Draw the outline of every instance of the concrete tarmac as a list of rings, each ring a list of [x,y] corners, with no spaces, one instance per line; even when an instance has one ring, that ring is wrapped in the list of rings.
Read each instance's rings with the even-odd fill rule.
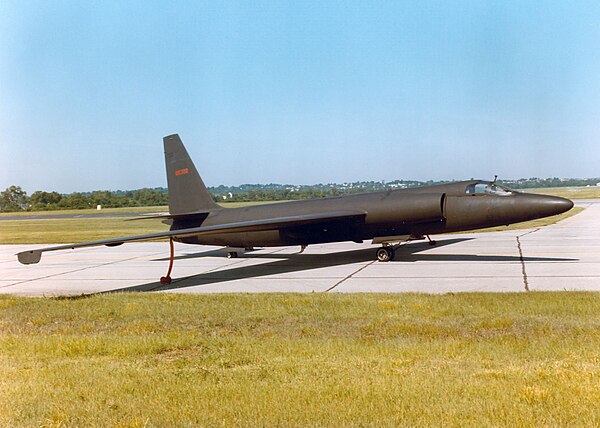
[[[375,261],[376,247],[369,244],[341,243],[309,246],[303,254],[298,254],[299,247],[268,248],[250,252],[236,259],[227,259],[222,248],[175,244],[176,255],[172,283],[167,286],[160,285],[158,278],[166,273],[168,265],[168,243],[132,243],[114,248],[100,247],[44,253],[40,264],[26,266],[18,263],[15,254],[23,250],[41,247],[46,245],[0,245],[0,293],[33,296],[79,295],[93,293],[121,291],[158,291],[184,293],[274,292],[411,292],[434,293],[463,292],[512,292],[542,290],[600,290],[600,199],[576,201],[576,205],[586,208],[583,212],[558,224],[538,229],[436,236],[437,245],[433,247],[422,241],[409,243],[397,250],[394,262],[384,263]]]

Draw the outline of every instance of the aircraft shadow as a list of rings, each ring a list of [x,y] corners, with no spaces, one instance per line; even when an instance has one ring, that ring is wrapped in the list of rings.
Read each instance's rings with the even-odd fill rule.
[[[246,253],[243,259],[277,259],[271,262],[247,266],[239,266],[235,265],[230,267],[181,278],[175,278],[170,285],[161,285],[158,281],[144,284],[111,290],[105,293],[124,292],[143,292],[159,290],[170,290],[183,289],[196,286],[223,283],[236,280],[311,270],[321,268],[332,267],[364,262],[370,262],[375,260],[375,248],[370,248],[323,254],[258,254]],[[437,261],[441,262],[448,261],[521,262],[519,256],[453,254],[417,254],[431,248],[427,243],[412,243],[396,249],[395,262]],[[183,259],[198,258],[224,254],[221,250],[182,255],[175,259]],[[524,262],[542,262],[575,261],[574,259],[530,257],[523,257]],[[457,238],[438,241],[436,248],[470,240],[474,238]]]

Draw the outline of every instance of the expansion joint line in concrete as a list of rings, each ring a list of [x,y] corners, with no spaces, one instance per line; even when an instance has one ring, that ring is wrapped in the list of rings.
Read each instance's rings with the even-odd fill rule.
[[[103,263],[97,265],[89,266],[72,270],[49,275],[41,277],[24,280],[9,284],[0,286],[0,288],[4,288],[19,285],[26,283],[60,276],[64,275],[96,268],[124,262],[144,257],[146,256],[136,256],[120,260]]]
[[[532,233],[536,232],[540,229],[539,228],[528,232],[521,235],[516,235],[517,246],[519,254],[520,263],[521,265],[522,275],[525,291],[530,291],[529,289],[528,278],[526,271],[525,262],[522,249],[520,238]]]
[[[370,266],[377,261],[375,260],[363,266],[349,275],[344,278],[329,288],[324,291],[325,293],[328,292],[332,290],[344,282],[360,272]]]

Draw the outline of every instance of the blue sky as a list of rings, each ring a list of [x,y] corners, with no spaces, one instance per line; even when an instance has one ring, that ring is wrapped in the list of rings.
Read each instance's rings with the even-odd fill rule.
[[[301,184],[363,180],[494,178],[600,176],[600,3],[596,1],[416,1],[410,2],[244,1],[236,2],[164,1],[0,1],[0,189],[16,184],[28,191],[43,190],[64,192],[166,186],[161,137],[179,132],[207,185],[275,182]]]

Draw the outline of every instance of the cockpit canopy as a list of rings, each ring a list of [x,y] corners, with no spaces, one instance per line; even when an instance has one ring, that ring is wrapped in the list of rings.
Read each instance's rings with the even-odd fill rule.
[[[486,195],[504,196],[508,196],[513,194],[514,192],[510,189],[491,182],[483,181],[471,184],[466,187],[466,194],[475,195],[481,195],[488,194]]]

